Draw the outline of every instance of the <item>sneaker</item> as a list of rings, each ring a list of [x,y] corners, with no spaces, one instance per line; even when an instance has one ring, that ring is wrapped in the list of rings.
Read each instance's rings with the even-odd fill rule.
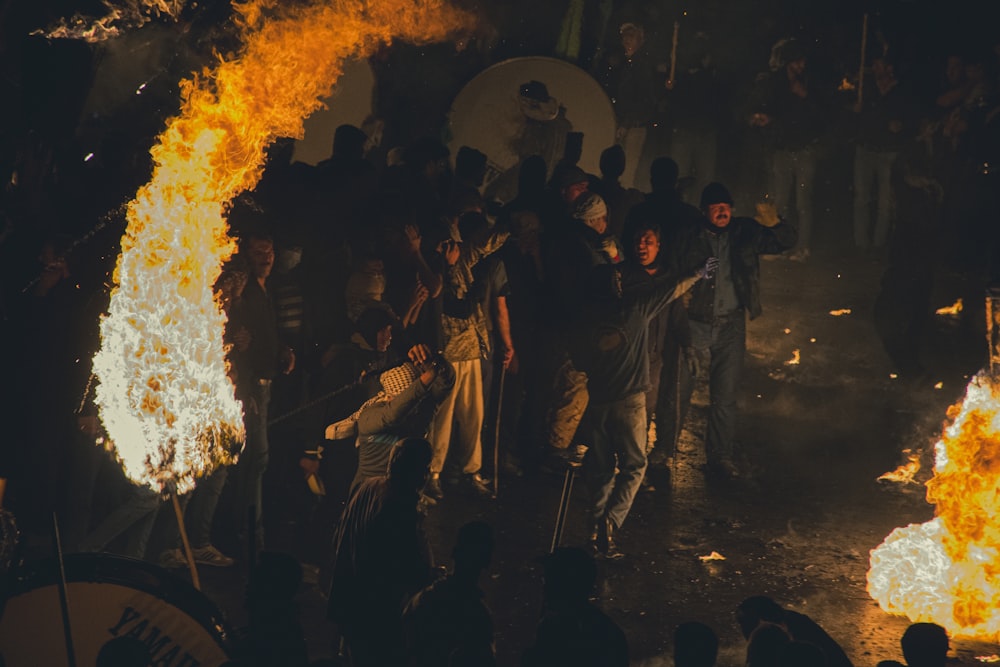
[[[439,477],[432,477],[427,480],[424,489],[424,495],[435,500],[441,500],[444,496],[443,490],[442,490]]]
[[[199,548],[193,550],[193,555],[195,562],[199,564],[220,567],[228,567],[234,564],[234,559],[221,553],[217,548],[211,545],[209,545]]]
[[[493,497],[493,491],[491,482],[477,473],[464,475],[462,480],[465,485],[478,495],[489,497]]]
[[[159,555],[158,562],[160,566],[166,569],[177,569],[187,567],[187,561],[182,550],[178,548],[165,551]]]

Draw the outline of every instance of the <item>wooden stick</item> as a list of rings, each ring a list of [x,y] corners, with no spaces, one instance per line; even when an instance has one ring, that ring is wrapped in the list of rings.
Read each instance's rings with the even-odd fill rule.
[[[868,20],[869,16],[867,12],[863,16],[861,43],[860,63],[858,79],[858,89],[857,104],[859,111],[863,103],[863,92],[866,52],[866,48],[868,28]]]
[[[71,627],[66,578],[57,517],[55,513],[52,513],[53,542],[58,568],[58,577],[57,582],[63,626],[68,667],[76,667],[76,659]]]
[[[499,457],[500,435],[502,407],[506,372],[506,367],[501,365],[501,374],[499,383],[494,431],[493,466],[493,497],[498,498],[499,482]]]
[[[197,568],[194,559],[193,554],[186,531],[182,511],[176,492],[171,492],[171,498],[178,524],[186,559],[187,560],[192,579],[193,586],[200,591],[200,581]]]
[[[676,58],[679,34],[679,22],[674,20],[673,29],[672,43],[670,57],[670,65],[668,82],[673,83],[675,78],[676,70]]]

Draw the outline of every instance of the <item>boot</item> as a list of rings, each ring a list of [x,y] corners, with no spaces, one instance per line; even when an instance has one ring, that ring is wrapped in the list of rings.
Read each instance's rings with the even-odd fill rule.
[[[617,547],[615,543],[615,535],[616,529],[610,519],[606,518],[599,523],[596,546],[599,555],[609,559],[621,559],[624,555]]]

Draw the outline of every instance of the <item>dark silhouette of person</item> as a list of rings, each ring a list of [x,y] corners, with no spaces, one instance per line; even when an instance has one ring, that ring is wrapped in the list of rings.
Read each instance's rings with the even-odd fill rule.
[[[777,667],[780,663],[780,658],[785,648],[792,640],[785,628],[778,624],[763,622],[754,629],[749,636],[748,640],[745,663],[746,667]]]
[[[130,636],[119,636],[107,642],[101,647],[96,660],[95,667],[145,667],[150,664],[152,657],[149,647],[146,643],[136,637]]]
[[[604,150],[600,156],[599,167],[602,176],[591,185],[591,190],[602,197],[606,202],[608,209],[608,231],[617,238],[625,240],[623,233],[626,219],[630,210],[644,200],[643,194],[637,189],[624,187],[620,181],[626,165],[626,156],[623,147],[617,144]]]
[[[791,610],[783,608],[771,598],[764,596],[752,596],[742,601],[737,608],[736,613],[737,622],[745,638],[750,639],[752,633],[760,626],[768,624],[778,626],[786,631],[792,640],[799,642],[807,642],[820,647],[826,656],[828,667],[853,667],[851,662],[841,647],[823,628],[807,615]]]
[[[904,658],[908,667],[942,667],[946,664],[949,641],[946,629],[934,623],[921,622],[911,624],[904,633],[900,642]]]
[[[596,582],[596,566],[593,558],[582,549],[573,547],[559,547],[543,558],[544,585],[542,618],[539,623],[535,641],[522,656],[522,667],[616,667],[629,665],[628,646],[624,633],[616,623],[589,600]]]
[[[288,554],[267,551],[259,554],[257,562],[250,573],[246,591],[246,605],[249,617],[249,622],[244,649],[243,662],[254,667],[304,667],[308,662],[308,654],[300,619],[299,609],[295,599],[302,582],[302,567],[296,559]]]
[[[483,593],[477,584],[481,574],[490,565],[494,548],[493,528],[484,521],[474,521],[461,527],[453,550],[454,570],[448,575],[420,591],[409,602],[403,612],[404,632],[410,664],[416,667],[447,667],[454,664],[487,666],[496,665],[492,615],[483,601]]]
[[[431,446],[425,439],[409,438],[402,441],[391,454],[387,476],[371,478],[362,482],[346,506],[334,536],[335,547],[327,616],[337,624],[352,664],[359,667],[402,664],[405,653],[402,630],[402,609],[410,597],[431,582],[432,556],[421,526],[421,516],[418,510],[419,494],[428,479],[431,456]]]
[[[784,645],[779,652],[778,661],[779,667],[826,667],[828,663],[827,657],[821,648],[812,643],[794,640]]]
[[[690,621],[678,625],[674,632],[674,639],[673,658],[675,667],[714,667],[718,654],[718,637],[712,628],[702,622]]]
[[[653,220],[659,223],[665,236],[664,242],[672,240],[681,230],[701,219],[701,213],[697,208],[684,202],[681,196],[681,189],[678,182],[678,165],[671,157],[660,156],[653,160],[650,169],[650,182],[651,191],[642,203],[636,205],[628,212],[621,239],[633,239],[636,226],[645,221]]]

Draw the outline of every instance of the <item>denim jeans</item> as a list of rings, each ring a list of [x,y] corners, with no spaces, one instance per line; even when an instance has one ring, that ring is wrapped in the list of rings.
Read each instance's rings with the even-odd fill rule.
[[[79,550],[85,552],[105,551],[108,544],[127,531],[127,545],[123,555],[139,559],[144,558],[147,544],[155,522],[157,511],[161,503],[160,493],[147,487],[135,485],[127,501],[119,506],[104,518],[101,522],[79,545]]]
[[[771,183],[772,195],[779,214],[787,220],[794,221],[798,229],[798,249],[810,250],[813,209],[812,199],[817,159],[814,150],[810,148],[795,150],[775,150],[772,159],[772,179]],[[794,199],[794,216],[792,205]]]
[[[268,407],[271,387],[268,382],[254,384],[250,395],[244,405],[245,417],[246,440],[235,469],[236,524],[241,535],[245,532],[249,508],[255,507],[255,538],[258,546],[263,546],[263,502],[262,481],[268,465],[269,455],[268,430]],[[256,413],[250,406],[251,400],[256,406]]]
[[[588,406],[582,422],[579,441],[588,447],[583,463],[583,474],[590,497],[589,520],[594,526],[606,517],[617,529],[625,522],[648,465],[645,451],[646,437],[646,416],[645,393],[640,392],[612,402]],[[614,474],[617,463],[618,475]]]
[[[876,152],[859,145],[855,151],[854,172],[854,237],[856,248],[867,248],[871,246],[879,248],[886,244],[890,231],[893,204],[891,178],[897,155],[895,152]],[[876,216],[873,228],[870,212],[874,193],[876,204]]]
[[[738,416],[738,393],[743,367],[746,338],[745,313],[741,310],[736,314],[715,318],[711,324],[690,320],[693,346],[703,355],[707,352],[710,358],[709,375],[710,402],[705,443],[707,461],[711,465],[734,457],[735,449],[735,438]]]

